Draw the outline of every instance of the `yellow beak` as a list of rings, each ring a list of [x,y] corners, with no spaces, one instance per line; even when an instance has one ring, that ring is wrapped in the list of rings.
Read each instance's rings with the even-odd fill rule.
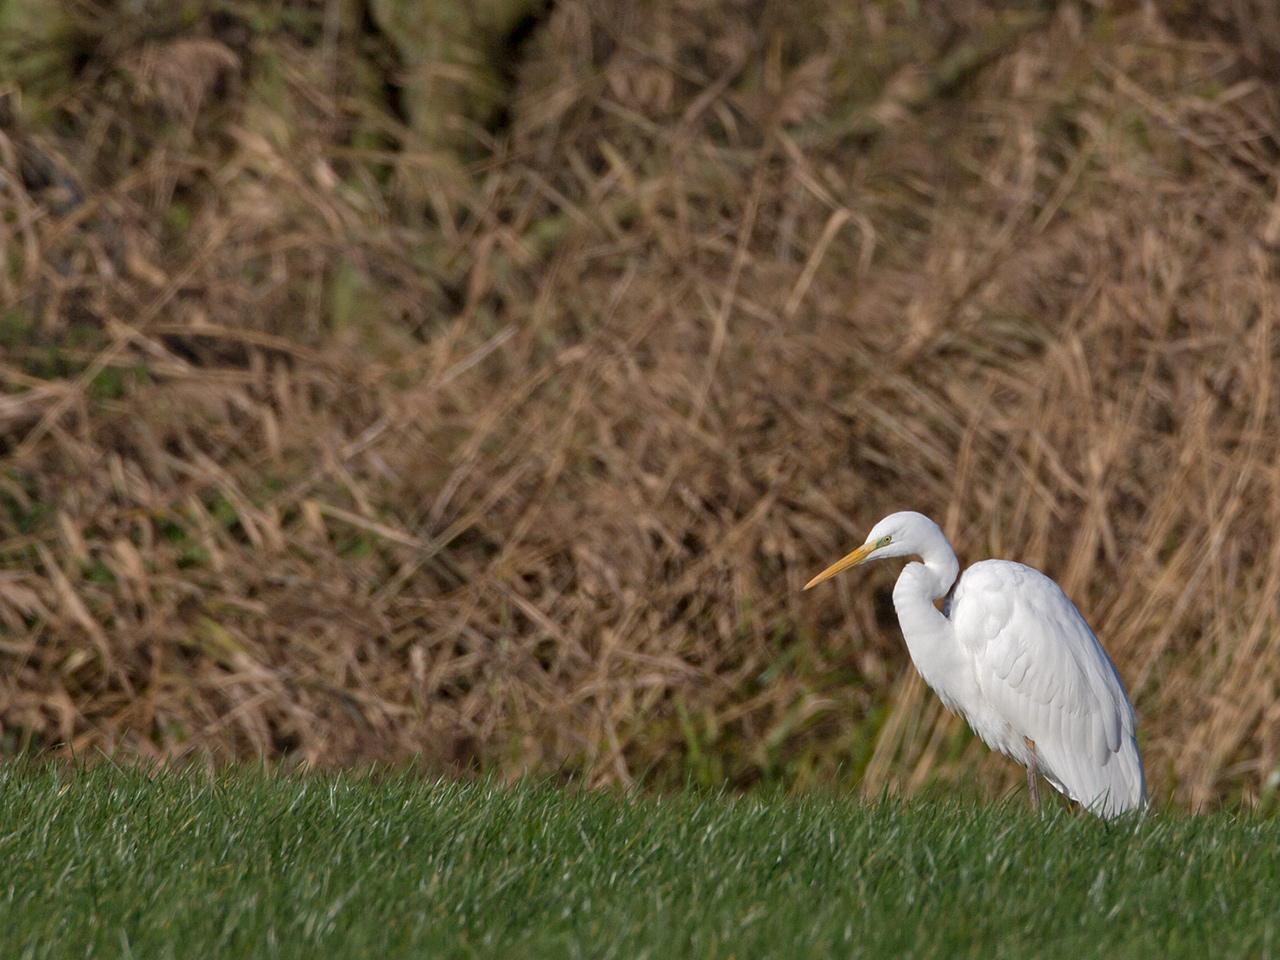
[[[807,590],[818,584],[827,580],[842,572],[863,562],[875,549],[876,544],[864,544],[851,552],[824,570],[809,581],[802,589]]]

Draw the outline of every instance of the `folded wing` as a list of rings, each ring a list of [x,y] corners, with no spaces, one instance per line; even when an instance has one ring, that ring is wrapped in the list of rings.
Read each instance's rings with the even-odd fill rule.
[[[1145,780],[1136,740],[1134,713],[1115,667],[1081,614],[1054,581],[1024,564],[993,560],[972,565],[963,575],[947,608],[959,642],[972,655],[980,693],[1014,736],[1032,741],[1039,768],[1055,787],[1094,812],[1109,817],[1141,806],[1146,800]]]

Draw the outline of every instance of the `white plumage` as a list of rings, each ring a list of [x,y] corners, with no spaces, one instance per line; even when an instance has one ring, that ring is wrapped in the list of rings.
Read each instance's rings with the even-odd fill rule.
[[[958,561],[941,528],[923,514],[902,511],[885,518],[872,529],[866,543],[811,580],[806,589],[866,560],[906,556],[921,558],[905,565],[893,592],[894,603],[911,658],[923,678],[949,709],[961,714],[983,741],[1026,767],[1033,800],[1037,799],[1034,776],[1041,773],[1054,787],[1099,816],[1110,817],[1142,807],[1146,801],[1145,778],[1135,735],[1134,713],[1116,669],[1084,618],[1055,582],[1033,568],[1006,560],[987,560],[971,565],[957,581]],[[934,604],[945,597],[942,612]]]

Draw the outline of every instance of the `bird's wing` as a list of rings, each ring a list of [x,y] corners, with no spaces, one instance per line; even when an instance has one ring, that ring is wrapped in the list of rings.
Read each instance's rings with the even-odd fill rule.
[[[973,655],[979,688],[994,710],[1012,727],[1014,733],[1034,742],[1038,763],[1048,779],[1071,797],[1104,817],[1131,809],[1145,802],[1145,781],[1136,741],[1133,710],[1114,666],[1081,614],[1053,580],[1025,565],[1004,561],[983,561],[965,571],[950,609],[958,641]]]

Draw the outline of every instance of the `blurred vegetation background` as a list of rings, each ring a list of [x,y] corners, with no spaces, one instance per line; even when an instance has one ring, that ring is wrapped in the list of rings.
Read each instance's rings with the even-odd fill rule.
[[[909,671],[888,597],[894,573],[880,568],[804,596],[798,587],[891,509],[917,508],[943,521],[964,562],[1001,555],[1041,566],[1074,597],[1115,658],[1137,706],[1150,783],[1159,801],[1275,805],[1280,778],[1280,394],[1276,387],[1280,174],[1280,13],[1271,2],[625,0],[0,0],[0,748],[215,762],[262,757],[329,766],[415,758],[433,768],[552,773],[620,784],[776,784],[904,791],[940,784],[999,794],[1023,775],[980,747]]]

